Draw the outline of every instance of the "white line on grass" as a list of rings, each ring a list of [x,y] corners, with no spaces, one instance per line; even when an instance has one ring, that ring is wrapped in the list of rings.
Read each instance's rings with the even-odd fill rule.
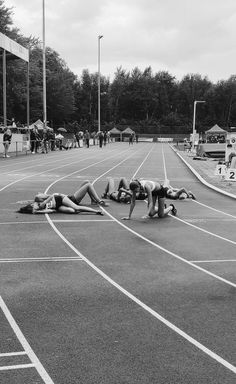
[[[0,306],[3,312],[9,323],[16,335],[23,348],[26,352],[30,359],[32,363],[31,367],[35,367],[35,368],[44,382],[46,384],[54,384],[54,383],[44,368],[36,355],[33,351],[23,334],[20,329],[10,312],[4,301],[0,295]]]

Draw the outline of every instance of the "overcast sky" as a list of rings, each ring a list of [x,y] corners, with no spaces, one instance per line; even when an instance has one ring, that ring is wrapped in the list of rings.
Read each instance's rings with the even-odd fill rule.
[[[101,40],[101,73],[112,80],[117,67],[121,66],[128,71],[138,67],[143,70],[150,65],[154,73],[164,69],[179,80],[188,73],[198,73],[209,78],[213,82],[224,79],[228,79],[232,74],[236,74],[236,0],[88,0],[45,0],[46,26],[46,45],[57,51],[74,73],[80,77],[83,69],[88,69],[91,74],[98,70],[98,35],[104,36]],[[25,36],[33,35],[42,39],[42,0],[5,0],[5,6],[14,8],[13,22]]]

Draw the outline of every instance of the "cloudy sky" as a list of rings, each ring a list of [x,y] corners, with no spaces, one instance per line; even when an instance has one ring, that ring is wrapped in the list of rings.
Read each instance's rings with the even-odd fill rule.
[[[137,67],[143,70],[150,65],[154,73],[164,69],[179,80],[188,73],[198,73],[209,78],[213,82],[224,79],[236,73],[236,0],[90,0],[45,0],[46,26],[46,45],[57,51],[74,73],[80,76],[84,68],[88,69],[92,74],[98,70],[98,35],[105,36],[101,40],[101,73],[112,80],[117,67],[121,67],[129,71]],[[33,35],[42,39],[42,0],[5,0],[5,5],[14,9],[14,25],[18,27],[25,36]]]

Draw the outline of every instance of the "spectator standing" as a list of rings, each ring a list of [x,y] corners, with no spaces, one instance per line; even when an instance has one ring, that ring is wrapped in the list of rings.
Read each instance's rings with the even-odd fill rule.
[[[93,140],[93,144],[95,147],[96,143],[96,132],[94,132],[96,131],[92,132],[91,137]]]
[[[35,126],[31,129],[30,134],[30,145],[31,153],[34,154],[37,152],[37,139],[36,128]]]
[[[129,139],[129,145],[133,144],[133,136],[134,135],[130,134]]]
[[[48,132],[46,128],[43,129],[42,145],[42,153],[48,153],[48,147],[49,137]]]
[[[55,150],[55,134],[53,130],[52,130],[48,132],[49,142],[49,146],[52,152],[53,151]]]
[[[98,135],[99,141],[99,146],[101,149],[103,145],[104,135],[102,131],[101,131],[98,133],[99,137]]]
[[[80,148],[80,142],[79,133],[78,131],[75,135],[76,141],[78,146],[76,147],[79,148]]]
[[[5,130],[3,136],[3,140],[4,152],[3,157],[7,158],[11,157],[8,155],[8,151],[11,143],[12,136],[12,133],[10,129],[9,128],[5,128]]]
[[[104,146],[106,146],[107,140],[107,131],[104,131]]]
[[[90,135],[88,131],[89,130],[86,130],[84,135],[85,143],[87,147],[88,149],[89,147]]]
[[[83,146],[84,132],[83,131],[79,131],[79,134],[80,146]]]
[[[72,148],[77,148],[77,143],[76,134],[73,134],[73,139]]]

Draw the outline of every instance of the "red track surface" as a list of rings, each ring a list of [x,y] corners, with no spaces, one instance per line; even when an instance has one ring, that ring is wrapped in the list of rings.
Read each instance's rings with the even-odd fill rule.
[[[236,211],[235,200],[215,192],[201,184],[167,144],[140,143],[132,146],[117,142],[102,149],[95,147],[4,160],[0,164],[1,173],[0,188],[1,197],[0,210],[1,247],[0,256],[1,331],[0,336],[0,382],[6,384],[95,384],[152,384],[183,383],[234,384],[236,379],[235,328],[236,256]],[[145,202],[137,202],[131,221],[120,220],[128,213],[129,206],[111,202],[103,217],[87,215],[23,215],[16,213],[20,201],[31,199],[39,191],[73,193],[84,179],[95,181],[94,185],[99,194],[104,191],[107,176],[132,178],[132,176],[163,180],[166,175],[174,186],[185,186],[196,194],[198,201],[177,201],[178,217],[169,216],[164,219],[141,219],[146,212]]]

